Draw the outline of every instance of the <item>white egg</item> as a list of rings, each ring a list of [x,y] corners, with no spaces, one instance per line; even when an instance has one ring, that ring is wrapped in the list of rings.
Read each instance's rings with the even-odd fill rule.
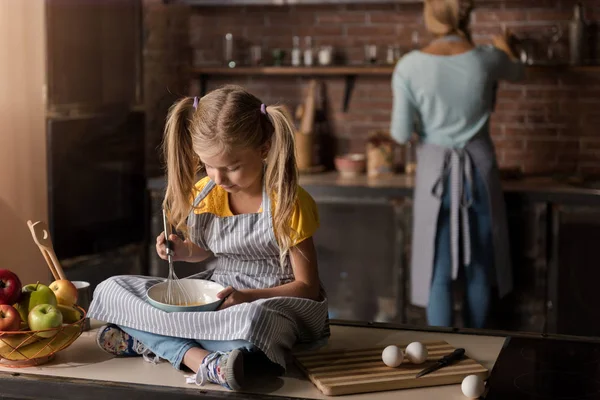
[[[394,345],[390,345],[385,348],[382,353],[382,359],[385,365],[392,367],[396,367],[403,363],[404,355],[402,351],[399,347]]]
[[[420,364],[424,363],[427,359],[428,355],[428,350],[426,346],[419,342],[414,342],[409,344],[406,348],[405,353],[407,358],[411,363],[416,364]]]
[[[465,396],[471,399],[477,399],[483,394],[485,390],[485,386],[483,380],[479,376],[475,375],[469,375],[463,379],[461,386],[462,391]]]

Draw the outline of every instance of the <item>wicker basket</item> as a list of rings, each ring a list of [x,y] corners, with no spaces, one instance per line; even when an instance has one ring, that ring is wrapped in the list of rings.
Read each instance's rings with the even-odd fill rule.
[[[50,329],[35,331],[0,331],[0,366],[19,368],[40,365],[48,362],[54,358],[55,354],[71,345],[81,334],[83,330],[86,317],[86,311],[79,306],[75,306],[82,313],[82,317],[79,321],[68,324],[64,324],[60,327]],[[52,332],[57,331],[51,338],[41,338],[36,335],[41,332]]]

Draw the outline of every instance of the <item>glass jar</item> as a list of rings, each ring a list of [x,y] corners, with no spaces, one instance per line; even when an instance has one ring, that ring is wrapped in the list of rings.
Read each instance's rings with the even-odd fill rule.
[[[408,140],[405,145],[405,174],[410,175],[415,175],[417,166],[416,151],[416,144],[414,140]]]

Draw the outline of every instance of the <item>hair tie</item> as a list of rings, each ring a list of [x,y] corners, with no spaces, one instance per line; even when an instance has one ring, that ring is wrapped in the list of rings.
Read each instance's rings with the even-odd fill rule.
[[[266,106],[263,102],[260,107],[260,110],[262,114],[267,115],[266,108]]]
[[[193,105],[194,109],[197,109],[199,100],[197,96],[194,96],[194,100]]]

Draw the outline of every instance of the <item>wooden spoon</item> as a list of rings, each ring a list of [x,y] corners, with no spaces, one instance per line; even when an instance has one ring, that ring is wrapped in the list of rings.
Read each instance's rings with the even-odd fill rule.
[[[38,221],[33,223],[29,219],[27,222],[35,242],[38,246],[48,265],[55,280],[67,279],[54,251],[52,241],[47,226],[44,222]]]

